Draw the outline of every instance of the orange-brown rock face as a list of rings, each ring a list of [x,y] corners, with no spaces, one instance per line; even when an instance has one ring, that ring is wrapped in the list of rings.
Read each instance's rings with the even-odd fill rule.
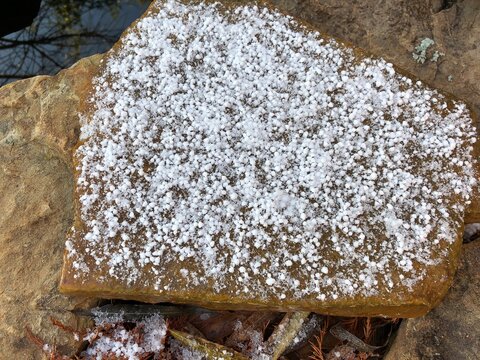
[[[405,317],[421,315],[437,304],[448,288],[453,275],[466,206],[470,200],[475,177],[473,155],[474,129],[466,106],[398,73],[391,65],[325,37],[270,8],[183,3],[170,1],[156,3],[106,57],[91,90],[89,106],[83,113],[82,139],[75,151],[76,219],[68,237],[61,287],[64,293],[142,300],[192,303],[214,308],[304,310],[340,315],[384,315]]]

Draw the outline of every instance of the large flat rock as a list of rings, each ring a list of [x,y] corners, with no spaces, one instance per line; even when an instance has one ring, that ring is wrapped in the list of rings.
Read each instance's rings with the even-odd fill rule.
[[[70,335],[54,327],[49,320],[52,316],[70,326],[81,329],[87,325],[87,321],[75,318],[68,310],[92,306],[95,302],[90,298],[65,296],[58,291],[66,233],[73,221],[73,175],[71,167],[71,149],[78,139],[80,100],[86,96],[92,77],[98,66],[99,55],[81,61],[71,68],[53,77],[41,76],[7,85],[0,89],[0,289],[0,359],[43,359],[41,350],[26,338],[25,326],[29,328],[63,353],[73,355],[80,344]]]
[[[454,272],[466,207],[470,201],[475,178],[473,157],[475,132],[467,106],[406,76],[381,59],[372,58],[268,7],[196,4],[170,1],[155,3],[106,56],[91,89],[88,105],[83,113],[82,139],[75,151],[76,219],[67,241],[61,288],[64,293],[140,300],[191,303],[218,308],[304,310],[340,315],[382,315],[406,317],[422,315],[438,303],[447,291]]]

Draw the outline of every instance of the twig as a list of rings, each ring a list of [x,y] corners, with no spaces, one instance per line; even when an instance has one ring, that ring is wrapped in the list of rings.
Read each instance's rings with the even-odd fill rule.
[[[352,334],[348,331],[343,328],[340,323],[335,324],[330,330],[330,334],[342,341],[347,341],[349,345],[360,351],[368,353],[372,353],[382,347],[376,346],[372,346],[367,344],[359,338]]]
[[[272,360],[275,360],[279,358],[292,342],[295,339],[305,320],[309,316],[310,312],[295,312],[293,313],[287,313],[282,320],[268,340],[267,344],[267,348],[272,355]]]
[[[204,357],[208,360],[217,360],[220,358],[227,360],[249,360],[246,356],[226,347],[192,335],[176,330],[170,329],[169,331],[172,336],[178,341],[182,344],[196,351],[201,352]]]
[[[323,328],[324,318],[321,316],[316,314],[312,314],[303,324],[294,342],[292,342],[284,352],[284,354],[288,354],[299,349],[304,346],[311,337]]]

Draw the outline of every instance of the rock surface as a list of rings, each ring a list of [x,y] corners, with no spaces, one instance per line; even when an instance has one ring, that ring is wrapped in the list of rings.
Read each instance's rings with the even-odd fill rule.
[[[0,358],[38,359],[40,355],[25,338],[24,326],[28,325],[50,343],[65,344],[71,350],[77,345],[51,327],[48,317],[52,315],[67,323],[75,319],[63,311],[91,302],[84,298],[72,298],[59,294],[56,289],[60,269],[66,231],[71,225],[73,212],[71,194],[73,186],[69,151],[77,141],[79,128],[77,115],[81,99],[85,98],[90,79],[97,68],[100,58],[96,56],[85,60],[54,77],[42,76],[10,84],[0,89],[0,205],[0,310]],[[469,0],[459,2],[421,1],[416,2],[388,0],[377,3],[351,1],[339,3],[334,0],[274,0],[276,4],[290,13],[313,22],[319,29],[343,39],[385,58],[432,84],[470,102],[478,112],[480,108],[479,58],[480,49],[475,45],[480,33],[477,1]],[[429,50],[429,57],[436,49],[445,54],[436,62],[426,61],[423,65],[414,61],[411,54],[424,37],[432,38],[436,45]],[[473,223],[480,212],[477,207],[466,220]]]
[[[320,30],[346,41],[371,53],[384,58],[434,87],[455,95],[469,103],[473,108],[477,126],[479,128],[480,100],[480,48],[477,40],[480,36],[480,3],[475,0],[454,1],[428,0],[413,1],[405,0],[387,0],[379,2],[350,0],[339,2],[335,0],[271,0],[274,4],[291,15],[299,17],[313,24]],[[435,41],[426,51],[426,60],[422,63],[415,60],[413,56],[417,48],[425,38]],[[473,223],[480,222],[480,204],[477,200],[471,207],[465,218],[465,223]],[[435,62],[435,51],[441,54]]]
[[[194,7],[176,2],[158,2],[107,57],[100,76],[96,80],[82,133],[83,139],[75,155],[78,200],[75,226],[69,236],[61,289],[67,293],[142,300],[193,303],[208,307],[248,309],[307,310],[339,315],[385,315],[407,317],[420,315],[437,304],[451,282],[460,241],[461,220],[472,174],[470,136],[475,136],[466,112],[451,101],[394,71],[390,65],[327,39],[319,39],[311,29],[296,30],[283,15],[253,8],[234,8],[228,14],[206,5]],[[307,126],[312,119],[335,135],[320,135],[323,142],[317,142],[317,131]],[[275,153],[274,166],[289,158],[284,168],[271,166],[264,151]],[[350,159],[362,159],[351,169],[343,154],[351,149]],[[295,151],[305,149],[316,143],[308,158]],[[291,105],[286,109],[279,106],[287,93]],[[306,169],[315,174],[327,174],[310,181]],[[379,150],[368,154],[373,137]],[[453,157],[444,152],[449,148],[458,150]],[[409,180],[404,184],[395,183],[405,175]],[[260,124],[261,113],[270,115]],[[385,161],[386,152],[394,161]],[[287,121],[295,117],[294,127]],[[273,74],[290,74],[283,78]]]
[[[440,305],[425,316],[420,318],[404,320],[401,325],[393,344],[384,360],[416,360],[431,359],[454,360],[468,360],[477,359],[480,352],[480,272],[478,264],[480,257],[480,241],[476,241],[463,245],[459,268],[454,280],[454,284],[445,298]]]
[[[51,344],[56,343],[59,350],[72,353],[78,345],[70,336],[52,326],[50,315],[73,327],[81,327],[85,324],[74,318],[67,310],[92,305],[93,301],[82,297],[68,297],[59,293],[58,288],[66,232],[71,225],[73,218],[73,181],[70,150],[78,139],[80,100],[85,97],[85,91],[99,60],[99,55],[84,60],[53,77],[41,76],[9,84],[0,89],[0,195],[0,284],[0,359],[41,359],[41,353],[25,337],[25,326]]]
[[[388,0],[376,2],[350,0],[339,2],[335,0],[271,0],[275,5],[293,15],[298,16],[312,23],[321,30],[386,59],[406,70],[435,87],[456,95],[473,105],[478,114],[480,109],[480,85],[478,81],[480,74],[480,66],[477,61],[480,56],[480,49],[477,45],[477,40],[480,36],[480,20],[477,15],[480,10],[480,4],[475,0],[453,1],[429,0],[412,1],[406,0]],[[427,60],[423,63],[418,62],[411,56],[424,38],[431,38],[435,43],[427,50]],[[435,51],[443,54],[434,62],[432,58]]]

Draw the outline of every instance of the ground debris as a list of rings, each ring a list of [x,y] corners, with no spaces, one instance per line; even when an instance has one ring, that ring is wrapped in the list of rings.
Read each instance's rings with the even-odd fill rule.
[[[338,339],[342,341],[346,341],[349,345],[355,349],[368,353],[372,353],[378,349],[382,346],[372,346],[367,344],[356,336],[344,329],[340,323],[338,323],[330,329],[330,333]]]
[[[199,314],[212,313],[210,310],[204,309],[192,306],[169,305],[151,304],[139,304],[118,303],[114,304],[108,304],[97,308],[89,309],[81,309],[72,311],[75,315],[82,316],[88,316],[94,318],[104,317],[107,318],[114,316],[121,316],[124,321],[138,321],[155,315],[168,316],[175,316],[191,314]]]
[[[271,360],[276,359],[296,360],[303,359],[325,360],[329,359],[360,360],[381,358],[392,332],[398,326],[398,319],[369,318],[346,318],[326,316],[304,312],[285,313],[273,312],[209,311],[198,308],[186,307],[168,304],[148,305],[122,303],[109,305],[103,313],[96,308],[82,313],[93,317],[96,326],[84,332],[52,318],[52,324],[62,331],[72,335],[83,347],[74,355],[67,356],[59,351],[57,346],[48,344],[27,327],[26,336],[34,344],[51,360],[78,360],[101,359],[147,360],[162,359],[168,360],[233,359]],[[121,313],[115,313],[112,309],[123,309],[129,320],[123,319]],[[168,310],[168,315],[150,312],[153,309]],[[143,314],[134,321],[129,315]],[[145,310],[139,308],[145,305]]]

